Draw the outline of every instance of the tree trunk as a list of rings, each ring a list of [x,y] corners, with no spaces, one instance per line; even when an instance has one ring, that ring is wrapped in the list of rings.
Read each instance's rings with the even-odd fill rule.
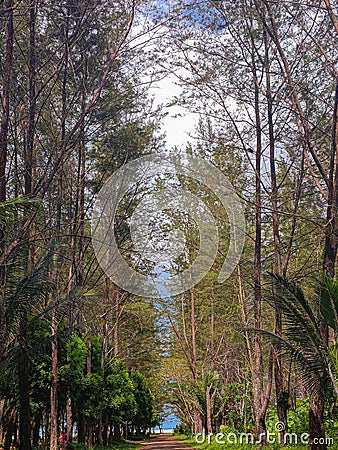
[[[261,122],[259,104],[259,91],[255,61],[254,44],[252,41],[252,65],[255,96],[256,143],[255,166],[255,241],[254,268],[254,297],[255,319],[255,329],[262,329],[262,314],[261,305],[262,301],[261,288],[261,242],[262,238],[261,211],[261,169],[262,147],[262,137]],[[262,336],[256,333],[254,340],[253,383],[253,407],[255,416],[256,432],[260,439],[263,445],[267,445],[266,435],[265,416],[266,412],[263,401],[263,365]]]
[[[91,423],[87,422],[86,427],[86,445],[90,448],[92,448],[93,444],[93,428]]]
[[[7,0],[5,4],[6,16],[6,21],[5,36],[6,42],[4,58],[4,64],[2,72],[2,94],[1,98],[2,102],[1,124],[0,131],[0,202],[6,201],[6,170],[8,146],[9,109],[10,101],[10,81],[12,68],[14,35],[13,18],[14,0]]]
[[[192,358],[193,380],[197,382],[197,368],[196,364],[197,360],[196,339],[196,334],[195,313],[195,296],[194,287],[192,287],[190,291],[191,291],[191,360]]]
[[[20,328],[19,347],[17,365],[18,363],[19,393],[19,420],[20,426],[19,430],[20,450],[31,450],[31,445],[30,436],[31,432],[30,415],[30,395],[29,372],[29,359],[27,351],[27,313],[25,312],[20,322]]]
[[[30,410],[30,389],[29,366],[29,360],[27,350],[28,345],[27,338],[28,311],[25,311],[20,322],[19,355],[19,398],[20,402],[19,417],[20,428],[19,429],[20,450],[31,450],[31,433]],[[24,164],[25,164],[24,180],[25,182],[24,191],[26,196],[31,196],[32,192],[33,154],[35,126],[35,106],[36,102],[35,93],[35,30],[36,8],[36,0],[31,0],[29,11],[29,36],[30,41],[29,50],[29,114],[28,137]],[[32,269],[34,262],[34,252],[31,246],[31,240],[29,239],[26,249],[27,267]],[[27,232],[31,235],[31,226],[29,226]]]
[[[67,392],[66,409],[66,438],[68,442],[72,442],[73,432],[72,434],[73,428],[72,408],[72,404],[71,395],[69,391]]]
[[[321,392],[316,392],[311,396],[310,403],[309,423],[310,435],[310,450],[326,450],[328,446],[324,443],[322,444],[318,444],[313,440],[320,438],[325,440],[324,417],[324,413],[325,397]]]
[[[15,418],[16,412],[14,408],[13,408],[10,415],[5,439],[4,444],[3,450],[10,450],[12,442],[13,433],[15,428]]]
[[[5,400],[0,400],[0,442],[4,441],[3,440],[3,430],[4,432],[3,423],[3,418],[4,412]]]
[[[103,430],[102,437],[103,441],[103,445],[104,447],[108,446],[108,424],[107,417],[105,417]]]
[[[85,443],[86,429],[85,430],[86,427],[85,416],[83,415],[82,408],[79,408],[78,415],[78,442],[83,444]]]
[[[103,445],[103,422],[102,415],[100,415],[98,423],[97,432],[97,443],[101,448]]]
[[[108,347],[108,314],[109,294],[110,296],[109,290],[109,286],[110,280],[108,276],[105,276],[104,280],[103,303],[103,317],[102,334],[102,338],[101,361],[101,366],[103,375],[104,375],[105,369],[105,359],[107,355]]]
[[[52,338],[52,379],[50,393],[50,404],[51,402],[50,411],[50,450],[58,450],[58,407],[57,402],[58,380],[58,361],[57,338],[58,322],[55,308],[53,311],[51,328]]]
[[[115,321],[113,334],[114,352],[116,356],[118,355],[119,351],[119,325],[120,305],[120,290],[116,287],[115,294]]]
[[[336,86],[332,125],[331,153],[329,173],[328,199],[326,225],[326,234],[323,265],[325,273],[328,278],[332,278],[335,274],[335,270],[337,251],[337,220],[338,198],[338,142],[337,138],[338,134],[338,76],[336,82]],[[326,444],[316,444],[313,442],[314,438],[321,438],[325,440],[324,417],[325,395],[321,392],[316,392],[311,395],[309,416],[310,434],[310,450],[327,449]],[[329,327],[321,322],[320,326],[322,338],[325,346],[329,346]]]
[[[210,359],[211,363],[210,364],[210,370],[214,372],[215,360],[215,295],[214,288],[212,285],[211,290],[211,307],[210,328],[210,335],[211,343],[210,348],[211,346],[210,353],[211,351]]]
[[[4,202],[7,198],[6,191],[6,171],[8,147],[8,134],[9,122],[10,100],[10,81],[12,68],[14,36],[13,17],[13,12],[14,0],[7,0],[5,4],[6,11],[5,16],[6,23],[5,30],[5,40],[6,38],[5,53],[3,59],[2,78],[1,113],[0,136],[0,202]],[[5,339],[2,335],[5,329],[4,300],[5,302],[6,269],[3,263],[0,267],[0,362],[2,359],[5,343]],[[4,253],[4,237],[5,231],[2,225],[0,228],[0,237],[1,253]]]
[[[78,442],[81,443],[85,443],[86,439],[87,430],[86,429],[86,419],[83,413],[83,407],[82,402],[79,402],[78,415]],[[89,374],[91,373],[91,342],[89,334],[88,333],[87,340],[87,345],[86,366],[86,373]]]
[[[211,406],[211,386],[207,386],[206,391],[206,433],[208,434],[212,434],[212,425]]]
[[[41,415],[40,411],[38,411],[35,417],[35,419],[32,434],[33,432],[33,447],[34,447],[38,448],[40,435],[39,433],[40,431]]]
[[[273,117],[273,104],[270,77],[270,71],[269,48],[270,42],[265,29],[263,33],[265,48],[265,67],[266,89],[268,116],[269,138],[269,147],[270,153],[269,157],[270,165],[271,195],[271,204],[272,224],[274,247],[274,268],[276,275],[281,276],[282,270],[281,245],[279,227],[278,204],[278,189],[275,162],[275,141]],[[277,406],[278,421],[284,424],[284,429],[280,431],[281,442],[284,443],[285,439],[285,433],[287,430],[287,417],[289,393],[284,387],[284,379],[281,352],[280,346],[278,344],[274,345],[274,356],[275,361],[274,368],[275,385]],[[278,335],[282,335],[282,314],[277,306],[275,309],[275,318],[274,333]]]
[[[121,441],[121,431],[120,424],[115,422],[114,425],[114,440],[117,442]]]
[[[247,311],[247,306],[242,278],[240,264],[237,267],[237,278],[238,296],[239,302],[241,306],[241,320],[244,331],[246,351],[247,351],[250,372],[253,373],[253,361],[252,352],[249,334],[247,330],[248,326]]]
[[[203,426],[201,416],[199,412],[196,407],[193,412],[194,424],[194,433],[195,435],[203,432]]]
[[[329,173],[328,201],[327,208],[326,227],[325,225],[326,234],[324,254],[324,260],[323,264],[326,275],[330,278],[334,276],[337,251],[337,226],[338,192],[338,78],[337,76],[332,127],[331,150]]]
[[[26,195],[30,195],[32,193],[33,179],[33,162],[34,152],[35,130],[36,95],[35,90],[36,55],[35,44],[36,38],[35,34],[36,10],[36,0],[30,0],[29,19],[30,40],[29,53],[29,117],[27,137],[27,145],[25,155],[25,191]]]
[[[52,342],[51,340],[52,374],[52,379],[50,393],[50,450],[58,450],[58,371],[58,351],[57,338],[59,322],[58,317],[57,307],[53,306],[52,314],[51,333]],[[62,193],[61,176],[59,176],[57,186],[57,201],[56,224],[56,230],[59,234],[61,230],[61,197]],[[59,278],[58,271],[59,259],[56,253],[53,257],[52,277],[56,287],[59,285]],[[57,291],[55,290],[51,297],[52,303],[54,303],[57,298]]]
[[[196,335],[196,326],[195,313],[196,315],[195,306],[195,294],[194,287],[190,288],[191,297],[191,305],[190,303],[191,311],[191,317],[190,315],[191,323],[191,358],[192,378],[193,382],[197,383],[198,378],[197,371],[197,358]],[[193,413],[194,417],[194,433],[197,434],[202,432],[203,425],[202,422],[201,415],[198,409],[197,404]]]
[[[87,374],[90,374],[91,372],[91,340],[89,334],[87,337],[87,346],[86,363],[86,370]]]
[[[16,416],[14,423],[13,434],[13,440],[12,444],[14,448],[18,448],[18,421]]]

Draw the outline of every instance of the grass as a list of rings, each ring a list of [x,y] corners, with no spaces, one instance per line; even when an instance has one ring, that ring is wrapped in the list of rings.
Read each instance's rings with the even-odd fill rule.
[[[134,450],[139,449],[141,448],[141,444],[137,444],[133,442],[127,441],[116,444],[112,445],[114,446],[109,447],[109,450]],[[105,450],[108,450],[106,447]],[[98,448],[97,450],[99,450]]]
[[[94,450],[135,450],[139,449],[143,446],[142,445],[131,441],[125,440],[127,441],[122,441],[118,443],[113,443],[111,446],[102,448],[102,447],[95,446],[91,449]],[[88,450],[88,447],[83,444],[73,443],[71,446],[72,450]]]
[[[121,442],[123,443],[116,444],[108,448],[109,449],[105,448],[104,450],[134,450],[139,449],[141,448],[141,444],[137,444],[130,442]],[[99,450],[98,448],[97,450]]]

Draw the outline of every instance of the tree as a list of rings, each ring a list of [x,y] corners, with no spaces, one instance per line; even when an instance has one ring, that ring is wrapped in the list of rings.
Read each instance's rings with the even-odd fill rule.
[[[334,201],[329,199],[334,191],[334,176],[336,112],[335,103],[337,58],[333,53],[336,16],[329,1],[325,3],[326,11],[317,6],[300,3],[259,1],[228,2],[192,5],[185,2],[176,2],[177,21],[173,20],[170,31],[176,52],[171,61],[175,64],[177,76],[186,89],[182,102],[199,113],[209,115],[217,128],[217,136],[241,149],[256,180],[254,193],[250,186],[242,195],[255,210],[256,222],[255,227],[254,282],[250,275],[243,280],[249,298],[253,286],[257,321],[264,320],[264,312],[261,308],[261,294],[265,281],[264,271],[272,269],[296,278],[320,270],[313,257],[315,245],[323,249],[326,273],[331,276],[335,261],[333,218]],[[270,379],[270,356],[260,348],[260,336],[256,336],[256,345],[252,353],[256,364],[251,365],[253,384],[258,384],[253,392],[257,428],[264,432],[264,413],[269,401],[269,383],[262,383],[264,374]],[[280,420],[286,424],[287,401],[288,395],[278,348],[275,346],[275,392]],[[310,209],[310,198],[321,208],[325,207],[330,217],[326,231],[326,245],[321,240],[323,218],[314,211],[315,219],[307,213],[306,203]],[[282,329],[282,318],[276,310],[276,331]],[[313,237],[313,245],[307,240],[311,232]],[[310,406],[315,408],[317,400],[315,396]],[[272,234],[266,224],[268,219],[271,223]],[[265,239],[265,250],[261,246],[261,239]],[[300,267],[296,255],[302,255]],[[271,264],[271,251],[275,260]],[[307,249],[302,243],[309,242]]]
[[[321,393],[320,398],[327,399],[338,394],[336,345],[335,341],[328,347],[321,331],[321,323],[331,327],[336,336],[338,322],[337,324],[338,290],[336,280],[325,277],[322,282],[317,283],[317,293],[311,301],[307,300],[299,286],[278,276],[274,276],[274,281],[278,288],[271,299],[276,309],[280,308],[283,313],[284,321],[283,335],[265,332],[259,332],[271,341],[278,344],[297,364],[302,373],[306,386],[310,393]],[[316,447],[315,438],[325,435],[324,427],[318,429],[318,424],[324,424],[323,412],[325,406],[318,403],[316,408],[310,409],[309,421],[311,449]]]

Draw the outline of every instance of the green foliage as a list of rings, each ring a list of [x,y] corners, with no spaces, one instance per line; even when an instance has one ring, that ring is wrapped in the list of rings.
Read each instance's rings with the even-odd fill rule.
[[[105,398],[103,403],[105,412],[116,422],[121,423],[128,423],[133,421],[137,408],[136,400],[134,396],[135,386],[132,381],[125,366],[121,361],[114,359],[110,364],[105,377],[104,388]]]
[[[10,358],[17,343],[18,331],[21,319],[27,315],[32,315],[40,314],[41,302],[46,301],[54,286],[49,276],[48,269],[53,250],[52,244],[41,252],[36,262],[30,271],[25,274],[20,261],[19,264],[13,264],[11,273],[7,276],[6,288],[4,294],[4,298],[0,314],[2,325],[0,332],[0,367],[8,363]]]
[[[27,206],[32,205],[39,203],[36,199],[31,199],[24,197],[15,197],[0,203],[0,225],[6,228],[11,228],[13,223],[15,223],[21,214],[27,212]]]
[[[308,415],[310,400],[307,398],[303,400],[297,400],[296,403],[295,408],[289,410],[288,415],[288,432],[295,433],[300,436],[303,433],[308,433],[309,429],[309,420]],[[275,408],[271,409],[268,411],[266,420],[267,430],[272,433],[275,432],[275,424],[279,422],[277,412]]]
[[[141,445],[126,441],[122,441],[122,442],[114,444],[113,445],[108,447],[104,447],[104,450],[134,450],[138,449],[142,446]],[[66,450],[87,450],[88,448],[86,445],[78,443],[73,443],[68,445],[68,449]],[[102,450],[102,447],[96,446],[96,445],[91,449],[96,450]]]
[[[144,377],[140,374],[133,372],[131,376],[135,389],[134,398],[135,396],[136,407],[135,416],[133,422],[136,428],[145,432],[149,428],[155,425],[154,400],[146,381]]]
[[[323,282],[317,282],[318,292],[311,301],[306,298],[300,286],[281,277],[272,275],[275,284],[273,296],[268,300],[283,313],[284,323],[282,336],[260,330],[258,332],[277,345],[293,358],[302,372],[305,384],[310,392],[320,389],[327,393],[332,392],[337,396],[338,392],[337,383],[336,346],[327,347],[324,343],[320,330],[320,323],[331,324],[336,334],[338,330],[337,310],[338,292],[336,280],[329,280],[324,277]]]
[[[336,278],[328,278],[325,274],[322,281],[319,284],[317,291],[319,300],[319,310],[320,316],[324,323],[331,327],[334,331],[338,333],[338,282]]]
[[[325,9],[306,2],[262,2],[262,10],[269,5],[280,37],[280,45],[289,61],[294,82],[285,83],[285,68],[271,35],[264,55],[263,28],[258,8],[236,2],[189,2],[178,0],[167,11],[165,2],[136,2],[140,14],[135,31],[145,22],[145,50],[136,35],[122,44],[118,58],[110,59],[118,42],[124,37],[133,12],[128,1],[72,1],[60,2],[35,2],[31,9],[25,0],[2,10],[4,26],[11,12],[14,16],[14,61],[6,70],[6,55],[1,62],[3,83],[9,70],[10,102],[3,101],[3,120],[9,107],[10,125],[3,156],[6,185],[3,195],[20,195],[24,188],[27,172],[29,121],[33,121],[33,193],[43,198],[40,210],[35,199],[14,198],[0,204],[0,224],[3,230],[1,253],[13,240],[34,205],[37,213],[1,275],[0,322],[0,399],[6,399],[5,422],[12,406],[18,406],[18,369],[10,365],[17,352],[21,319],[27,317],[27,346],[30,363],[30,384],[32,423],[50,410],[51,364],[51,338],[57,345],[59,422],[63,422],[66,402],[70,395],[74,421],[85,417],[94,434],[100,420],[146,430],[168,400],[177,408],[183,421],[193,423],[196,411],[205,423],[207,404],[206,392],[210,394],[213,428],[226,421],[225,431],[239,431],[251,418],[252,379],[245,349],[253,342],[243,343],[241,329],[246,322],[251,326],[256,315],[252,294],[255,287],[252,275],[254,237],[255,177],[261,177],[262,213],[262,285],[275,261],[271,214],[272,191],[269,181],[269,148],[275,147],[277,188],[276,196],[283,261],[290,237],[289,272],[300,278],[317,270],[322,249],[325,199],[321,199],[317,187],[329,186],[302,145],[315,150],[325,172],[329,169],[332,119],[335,57],[332,25]],[[102,272],[96,266],[89,240],[89,217],[93,197],[111,172],[131,160],[158,149],[156,114],[150,113],[144,77],[156,80],[153,47],[173,49],[175,56],[161,64],[161,78],[168,63],[171,71],[188,72],[179,79],[189,92],[190,110],[208,112],[199,122],[196,147],[186,149],[219,166],[247,203],[248,241],[239,270],[220,287],[216,277],[229,245],[229,220],[214,193],[190,179],[178,178],[182,185],[202,198],[216,219],[220,238],[218,255],[211,272],[192,290],[179,298],[168,298],[160,319],[153,312],[157,305],[143,299],[126,298],[114,309],[109,300],[102,312]],[[264,333],[273,342],[278,344],[301,367],[309,393],[319,387],[328,394],[338,393],[338,345],[324,346],[318,329],[322,321],[338,333],[338,283],[325,278],[313,298],[309,285],[302,288],[280,279],[272,305],[283,311],[283,336]],[[190,218],[185,221],[188,255],[176,264],[190,265],[198,248],[198,233]],[[156,42],[157,29],[153,3],[173,16],[166,19],[169,42]],[[299,431],[305,428],[306,402],[289,413],[289,426]],[[126,221],[116,232],[121,241],[128,234],[128,200],[120,205],[118,222]],[[53,235],[65,236],[51,262],[42,249]],[[273,131],[267,121],[267,83],[264,79],[270,69],[273,109]],[[262,137],[262,174],[256,174],[251,147]],[[51,310],[57,306],[58,335],[51,337]],[[263,308],[263,328],[270,329],[273,310]],[[100,337],[103,324],[109,341],[106,353]],[[312,164],[317,177],[315,190],[311,172],[303,169],[306,163]],[[37,9],[34,37],[29,27],[33,9]],[[4,29],[0,37],[4,55],[9,43]],[[277,416],[271,411],[267,421],[270,428]],[[179,214],[170,212],[175,226],[179,224]],[[258,91],[256,118],[253,101],[256,87]],[[296,112],[295,94],[304,110]],[[74,303],[62,308],[60,297]],[[325,233],[336,226],[334,216]],[[116,346],[112,347],[112,333],[116,331]],[[90,366],[87,361],[89,341],[91,345]],[[159,371],[159,358],[166,359]],[[242,294],[243,310],[238,299]]]

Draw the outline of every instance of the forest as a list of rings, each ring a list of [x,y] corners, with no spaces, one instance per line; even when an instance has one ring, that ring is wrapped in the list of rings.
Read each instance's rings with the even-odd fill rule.
[[[1,450],[136,449],[149,442],[149,435],[175,417],[175,437],[193,448],[308,448],[312,450],[338,448],[338,281],[337,276],[338,208],[338,4],[330,0],[178,0],[4,0],[0,2],[0,434]],[[187,116],[193,125],[183,145],[178,138],[178,126]]]

